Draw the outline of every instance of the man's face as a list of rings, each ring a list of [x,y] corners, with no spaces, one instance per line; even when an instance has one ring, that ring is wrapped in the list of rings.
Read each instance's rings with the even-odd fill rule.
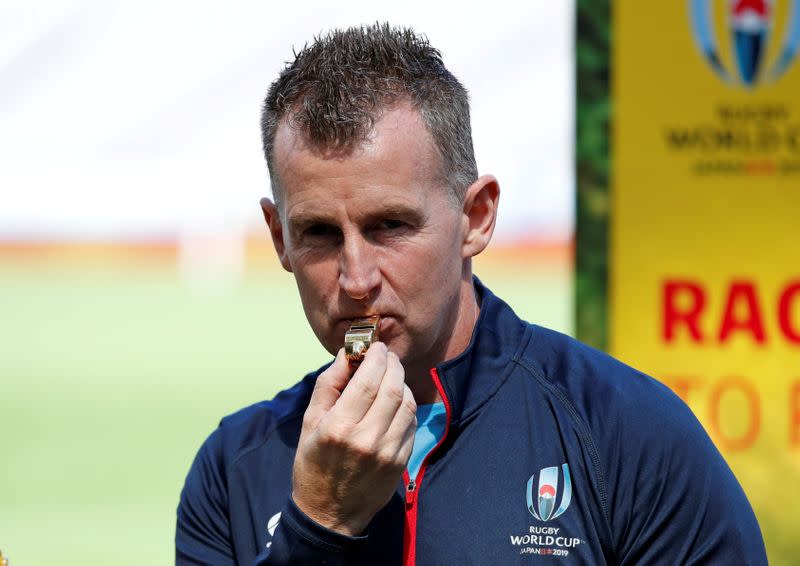
[[[302,136],[283,123],[276,134],[275,163],[284,193],[280,226],[282,234],[272,230],[282,265],[294,274],[306,315],[316,335],[329,352],[334,353],[343,345],[343,337],[353,318],[374,314],[381,314],[380,337],[407,367],[438,362],[447,351],[458,316],[460,292],[465,275],[462,248],[468,225],[460,209],[453,204],[440,177],[440,159],[429,134],[417,112],[406,105],[384,113],[367,142],[346,155],[327,155],[306,144]]]

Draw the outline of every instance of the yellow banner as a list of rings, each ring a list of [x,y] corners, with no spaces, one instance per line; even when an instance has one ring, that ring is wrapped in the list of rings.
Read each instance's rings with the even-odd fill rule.
[[[747,0],[644,2],[640,0],[618,0],[613,4],[612,105],[612,188],[610,267],[610,346],[612,354],[666,382],[690,404],[736,473],[756,510],[773,563],[789,563],[798,556],[800,525],[800,270],[800,60],[800,0]]]

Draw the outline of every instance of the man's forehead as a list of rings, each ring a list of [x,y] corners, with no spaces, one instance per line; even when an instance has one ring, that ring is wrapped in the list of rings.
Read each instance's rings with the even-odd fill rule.
[[[346,143],[338,142],[326,145],[315,143],[300,124],[293,121],[291,114],[281,119],[276,130],[275,139],[273,148],[275,165],[282,174],[287,167],[295,165],[292,158],[304,154],[313,156],[334,164],[362,154],[390,150],[395,147],[399,151],[416,153],[417,157],[417,166],[421,173],[429,171],[435,174],[440,173],[441,161],[438,149],[419,112],[408,103],[401,103],[383,109],[377,112],[373,126],[365,135]],[[297,174],[303,171],[292,171]]]
[[[335,151],[317,147],[289,120],[283,120],[276,134],[275,153],[275,171],[281,193],[280,204],[284,219],[302,216],[324,217],[343,200],[358,198],[365,195],[358,208],[365,216],[383,214],[398,213],[423,206],[434,191],[448,192],[441,175],[441,158],[418,112],[409,106],[402,106],[384,113],[375,125],[368,140],[345,151]]]

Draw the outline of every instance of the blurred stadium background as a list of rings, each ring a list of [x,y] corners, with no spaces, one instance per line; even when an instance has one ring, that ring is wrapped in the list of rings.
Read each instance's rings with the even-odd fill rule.
[[[328,359],[304,321],[291,276],[280,269],[262,227],[258,199],[269,191],[261,153],[257,114],[266,88],[295,48],[329,27],[384,20],[422,30],[443,53],[448,66],[472,92],[474,133],[479,168],[498,175],[503,191],[497,236],[491,250],[477,260],[477,274],[528,319],[567,332],[572,332],[574,64],[572,2],[499,2],[473,9],[416,1],[380,8],[367,1],[281,5],[245,1],[222,3],[90,1],[5,3],[0,8],[0,362],[0,548],[13,564],[166,564],[173,561],[174,513],[182,483],[196,449],[224,414],[273,395]]]

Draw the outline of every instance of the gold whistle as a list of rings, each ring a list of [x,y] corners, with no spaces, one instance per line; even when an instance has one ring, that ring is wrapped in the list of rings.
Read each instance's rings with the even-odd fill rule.
[[[379,340],[379,329],[380,315],[373,315],[368,317],[354,319],[345,334],[344,345],[346,356],[351,367],[356,367],[362,362],[368,348],[375,342]]]

